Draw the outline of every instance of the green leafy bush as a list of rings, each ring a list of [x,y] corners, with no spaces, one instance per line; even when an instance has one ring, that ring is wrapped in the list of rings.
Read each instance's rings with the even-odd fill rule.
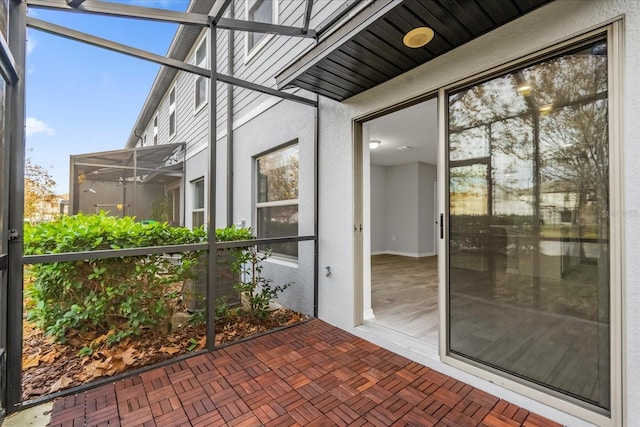
[[[109,343],[117,342],[130,335],[139,335],[145,328],[160,334],[168,331],[177,293],[175,284],[192,277],[199,253],[187,252],[174,257],[163,254],[36,264],[29,267],[32,283],[24,290],[33,301],[27,317],[49,334],[64,342],[69,331],[94,331],[99,334],[107,334]],[[83,215],[65,216],[55,221],[25,227],[25,254],[29,255],[199,243],[206,240],[206,232],[202,229],[191,230],[160,223],[141,224],[132,217],[116,218],[102,212],[97,215]]]
[[[271,252],[254,246],[227,249],[220,249],[217,255],[219,276],[218,282],[229,279],[234,283],[233,288],[240,294],[246,310],[257,320],[266,320],[268,315],[270,302],[291,285],[288,284],[274,286],[272,280],[262,275],[263,267],[262,262],[271,256]],[[234,225],[229,227],[216,230],[216,241],[238,241],[255,239],[253,228],[239,228]],[[225,320],[231,313],[228,296],[224,296],[216,300],[216,319]]]
[[[233,262],[232,269],[239,273],[240,281],[234,286],[241,294],[246,307],[251,315],[255,318],[261,320],[266,320],[268,315],[270,302],[291,285],[290,283],[275,286],[272,284],[273,280],[262,275],[263,267],[262,262],[272,255],[270,251],[261,251],[255,246],[245,248],[240,252],[237,253]]]

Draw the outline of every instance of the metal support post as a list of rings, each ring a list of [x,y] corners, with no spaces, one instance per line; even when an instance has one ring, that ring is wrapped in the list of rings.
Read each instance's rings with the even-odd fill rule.
[[[216,224],[216,190],[217,150],[217,35],[215,23],[211,22],[209,27],[208,48],[208,55],[210,64],[211,76],[209,83],[209,101],[208,105],[209,119],[209,141],[208,145],[209,151],[208,178],[208,210],[207,215],[208,241],[207,296],[207,347],[211,352],[215,347],[215,321],[216,257],[216,240],[215,236]]]
[[[15,84],[8,86],[7,98],[10,114],[7,124],[10,128],[8,141],[10,161],[9,180],[9,228],[17,231],[17,236],[8,242],[8,268],[7,357],[6,409],[8,413],[15,412],[21,399],[22,334],[23,294],[23,246],[24,186],[25,144],[25,72],[26,50],[26,20],[27,6],[23,1],[11,0],[9,7],[9,45],[17,66],[18,78]]]

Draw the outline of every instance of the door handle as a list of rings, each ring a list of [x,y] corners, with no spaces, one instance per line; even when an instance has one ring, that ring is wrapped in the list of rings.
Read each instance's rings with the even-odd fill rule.
[[[444,237],[444,231],[443,218],[444,216],[441,212],[440,217],[440,238],[443,239]]]

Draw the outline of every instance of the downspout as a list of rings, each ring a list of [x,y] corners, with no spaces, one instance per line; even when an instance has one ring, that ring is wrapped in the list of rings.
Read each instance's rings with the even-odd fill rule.
[[[233,134],[233,85],[227,85],[227,104],[226,111],[227,119],[226,123],[227,145],[227,165],[226,169],[227,173],[227,227],[233,226],[234,221],[233,217],[234,211],[233,207],[234,196],[233,192],[234,188],[233,183],[234,168],[233,164],[234,158],[233,145],[234,141]],[[234,30],[228,30],[227,61],[227,75],[233,76],[234,72]],[[233,18],[235,13],[234,1],[229,4],[228,10],[230,17]]]
[[[315,107],[314,134],[314,210],[314,234],[315,238],[314,243],[314,276],[313,315],[316,319],[318,316],[319,284],[319,247],[318,224],[319,196],[319,144],[320,112],[319,95],[316,93],[316,98],[317,106]]]

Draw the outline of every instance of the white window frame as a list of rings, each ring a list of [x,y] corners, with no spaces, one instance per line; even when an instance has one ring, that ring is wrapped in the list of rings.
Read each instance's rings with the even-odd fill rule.
[[[147,135],[146,131],[143,135],[141,146],[143,147],[147,146]]]
[[[177,107],[176,109],[177,101],[177,92],[175,84],[169,92],[168,98],[169,104],[168,109],[169,107],[169,117],[168,121],[169,129],[169,138],[172,139],[177,133]],[[171,117],[173,115],[174,125],[173,134],[171,131]],[[173,93],[173,102],[170,100]]]
[[[282,200],[267,202],[257,202],[259,191],[259,160],[273,154],[290,148],[294,146],[298,146],[298,163],[300,160],[300,154],[299,150],[300,146],[298,138],[290,141],[271,150],[267,151],[255,156],[255,192],[255,207],[254,212],[256,220],[255,223],[256,225],[255,229],[257,238],[261,238],[260,233],[261,230],[258,229],[259,217],[259,210],[263,208],[289,206],[298,206],[298,231],[300,226],[299,218],[300,216],[300,206],[299,202],[300,190],[299,186],[300,180],[300,172],[298,169],[298,198],[294,199]],[[298,257],[276,252],[272,252],[272,257],[293,261],[297,261]]]
[[[194,75],[194,115],[201,111],[208,103],[208,79],[203,76]],[[196,50],[194,52],[194,65],[202,68],[206,68],[209,66],[209,62],[207,44],[207,37],[205,36],[197,46]],[[204,97],[198,104],[198,86],[200,82],[203,82],[205,90],[204,93]],[[198,63],[198,52],[204,47],[204,56]]]
[[[153,146],[158,145],[158,116],[156,115],[154,116],[153,125]]]
[[[203,226],[206,222],[206,199],[207,195],[205,179],[204,176],[191,181],[192,200],[191,221],[191,226],[193,230],[194,224],[193,218],[195,213],[202,213],[203,217]],[[203,192],[202,197],[202,207],[197,207],[195,206],[197,198],[196,197],[196,184],[202,183]]]
[[[245,32],[245,58],[244,62],[246,64],[252,60],[269,42],[274,36],[273,34],[265,34],[257,44],[251,47],[249,41],[251,32]],[[258,2],[269,1],[272,3],[272,20],[271,24],[279,24],[279,0],[245,0],[245,20],[251,21],[250,15]]]

